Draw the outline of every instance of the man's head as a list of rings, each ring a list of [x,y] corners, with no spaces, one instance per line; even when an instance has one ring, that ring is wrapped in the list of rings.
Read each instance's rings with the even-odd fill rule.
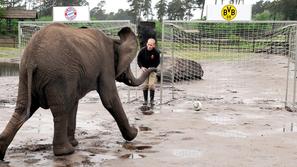
[[[153,38],[149,38],[146,45],[147,46],[147,50],[151,51],[151,50],[155,48],[155,40]]]

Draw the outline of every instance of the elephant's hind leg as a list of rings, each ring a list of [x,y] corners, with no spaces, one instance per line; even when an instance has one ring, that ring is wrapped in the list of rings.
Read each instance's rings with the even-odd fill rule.
[[[73,146],[70,143],[68,139],[67,132],[68,114],[66,111],[64,103],[63,105],[58,105],[50,106],[54,119],[54,131],[53,148],[54,154],[57,156],[62,155],[66,155],[71,154],[75,151]]]
[[[53,151],[56,156],[63,155],[65,155],[72,154],[75,150],[73,146],[71,144],[68,139],[68,129],[69,113],[71,109],[71,108],[73,108],[74,101],[72,96],[71,98],[71,91],[67,89],[69,89],[69,87],[63,78],[58,80],[47,86],[46,91],[46,95],[50,110],[51,110],[53,116],[54,126],[53,150]]]
[[[1,133],[0,138],[0,160],[3,160],[7,149],[10,144],[15,136],[17,132],[26,121],[27,120],[30,118],[39,107],[40,106],[36,103],[34,103],[35,101],[32,97],[32,103],[31,105],[29,118],[26,117],[26,107],[22,105],[22,104],[18,102],[15,111],[12,116],[5,128],[3,132]]]
[[[77,110],[78,106],[78,100],[73,106],[73,108],[72,106],[69,113],[68,128],[68,139],[72,146],[76,146],[78,145],[78,141],[75,138],[76,121]]]

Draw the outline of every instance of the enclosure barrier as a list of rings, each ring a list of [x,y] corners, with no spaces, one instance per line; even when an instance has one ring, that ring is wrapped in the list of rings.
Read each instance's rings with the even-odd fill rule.
[[[188,21],[164,21],[162,27],[162,37],[161,48],[162,54],[161,77],[160,87],[164,88],[160,91],[161,104],[176,98],[176,90],[179,85],[191,82],[198,82],[210,73],[205,73],[205,68],[210,68],[210,62],[213,66],[216,62],[218,66],[212,68],[220,68],[219,64],[239,64],[243,67],[251,69],[250,62],[260,65],[266,61],[265,57],[270,57],[275,55],[288,57],[288,67],[287,88],[286,95],[280,93],[280,98],[284,101],[286,105],[296,106],[296,58],[296,22],[291,21],[256,21],[248,22]],[[214,75],[211,79],[213,81],[209,87],[214,93],[221,91],[219,84],[229,84],[234,82],[229,74],[225,74],[225,81],[223,82]],[[243,75],[240,83],[236,84],[241,87],[247,86],[248,81]],[[164,94],[171,94],[171,98],[164,99]],[[293,69],[293,76],[291,69]],[[210,71],[214,69],[207,69]]]
[[[297,24],[294,25],[290,27],[289,38],[289,43],[288,62],[287,79],[286,90],[285,107],[288,111],[292,111],[296,112],[297,111],[296,96],[296,84],[297,84],[296,80],[297,74],[296,75],[297,69],[297,28]]]
[[[284,102],[287,109],[294,111],[296,110],[296,76],[297,64],[296,62],[297,48],[296,44],[297,38],[296,32],[297,22],[280,21],[226,22],[198,21],[164,21],[162,25],[162,39],[157,43],[161,52],[161,65],[159,66],[157,90],[161,95],[156,97],[156,100],[163,104],[179,98],[176,93],[180,85],[186,85],[193,82],[200,82],[200,79],[208,79],[212,83],[206,88],[201,89],[209,89],[215,94],[220,94],[221,89],[220,84],[234,84],[231,76],[236,73],[236,69],[225,74],[224,79],[217,77],[215,73],[209,76],[209,71],[220,67],[221,64],[240,65],[240,68],[246,68],[250,70],[259,70],[257,69],[252,69],[251,62],[260,66],[271,59],[268,58],[274,56],[283,56],[288,58],[287,65],[287,80],[284,80],[286,93],[279,92],[279,98]],[[77,27],[85,27],[98,28],[113,38],[118,38],[117,33],[123,26],[129,26],[136,32],[136,26],[127,21],[93,21],[89,22],[68,22],[64,23]],[[19,47],[21,52],[33,34],[42,27],[53,22],[37,22],[19,22]],[[140,87],[129,87],[117,82],[118,90],[126,93],[120,93],[124,102],[132,102],[142,100],[142,96]],[[240,87],[249,87],[249,81],[245,75],[242,75],[239,82],[237,81],[236,85]],[[135,59],[131,65],[134,74],[140,74]],[[268,98],[263,96],[263,99]]]

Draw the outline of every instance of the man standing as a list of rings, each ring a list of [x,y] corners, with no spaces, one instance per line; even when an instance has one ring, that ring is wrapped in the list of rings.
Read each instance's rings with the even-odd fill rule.
[[[157,68],[157,67],[160,63],[160,53],[156,48],[156,43],[155,39],[151,38],[149,38],[146,44],[146,46],[141,49],[138,54],[137,59],[138,64],[141,70],[144,71],[151,67]],[[152,108],[154,105],[155,84],[156,80],[157,82],[156,72],[152,72],[146,80],[143,85],[143,91],[144,101],[143,105],[147,105],[148,103],[148,90],[150,90],[150,104]]]

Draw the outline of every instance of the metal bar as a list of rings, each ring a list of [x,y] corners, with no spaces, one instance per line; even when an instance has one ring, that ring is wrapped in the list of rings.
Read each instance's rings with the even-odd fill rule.
[[[162,38],[161,49],[162,47],[161,56],[161,65],[160,63],[161,67],[160,70],[161,70],[160,83],[160,105],[164,104],[163,103],[163,100],[162,102],[163,98],[163,68],[164,52],[164,41],[165,43],[164,38],[164,32],[165,34],[164,27],[165,25],[164,24],[166,23],[162,22]]]
[[[75,23],[106,23],[104,22],[111,23],[116,23],[114,22],[118,23],[125,22],[129,24],[130,24],[130,20],[97,20],[93,21],[60,21],[56,23],[70,23],[68,24]],[[54,23],[54,21],[19,21],[20,23],[25,24],[31,23],[36,24],[47,24]]]
[[[272,23],[287,24],[297,24],[297,21],[232,21],[232,23],[260,23],[258,24],[265,23]],[[198,21],[197,20],[195,21],[189,21],[187,22],[194,23],[231,23],[228,21],[214,21],[204,20],[206,21],[202,20]],[[186,21],[178,20],[164,20],[164,22],[173,23],[181,23]]]
[[[297,36],[296,27],[295,29],[295,38],[294,42],[295,46],[294,59],[295,59],[294,63],[295,67],[294,72],[294,84],[293,97],[293,101],[292,103],[294,108],[295,108],[296,98],[296,82],[297,66]]]
[[[287,70],[287,74],[286,87],[285,102],[285,106],[288,106],[288,96],[289,82],[290,67],[290,55],[288,58],[288,63],[287,67],[288,65]]]
[[[174,64],[174,43],[173,30],[173,26],[171,29],[171,50],[172,64],[172,68],[173,66],[172,71],[172,79],[171,77],[172,81],[171,79],[172,89],[171,89],[172,91],[172,99],[174,99],[174,74],[175,76],[174,69],[175,71]]]

